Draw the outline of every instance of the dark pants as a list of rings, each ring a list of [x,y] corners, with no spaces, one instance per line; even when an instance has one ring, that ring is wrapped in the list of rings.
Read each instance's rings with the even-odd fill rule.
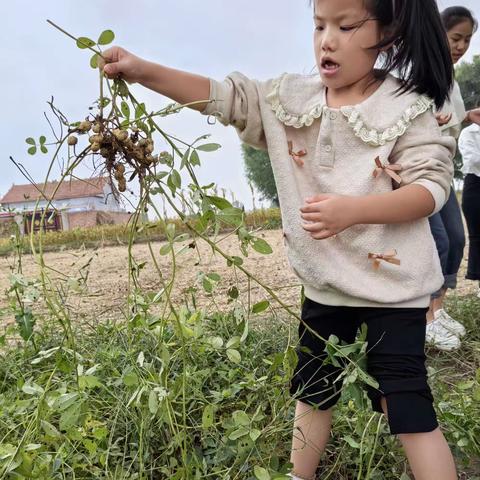
[[[429,218],[431,231],[434,238],[439,256],[444,276],[444,285],[441,289],[455,289],[457,284],[457,277],[463,257],[465,242],[465,235],[460,207],[458,203],[454,189],[452,187],[449,198],[441,211]],[[441,296],[441,291],[433,293],[432,298],[437,298]]]
[[[462,201],[462,208],[467,222],[469,237],[469,249],[468,266],[466,278],[472,280],[480,280],[480,177],[473,174],[469,174],[465,177]]]
[[[302,308],[302,321],[326,340],[333,334],[342,342],[349,344],[354,342],[358,328],[364,323],[367,325],[367,371],[379,384],[378,390],[368,386],[368,394],[375,411],[382,412],[381,398],[385,397],[387,405],[390,430],[392,434],[428,432],[438,427],[432,395],[428,385],[424,350],[426,326],[426,308],[388,308],[331,306],[323,305],[306,298]],[[297,349],[298,363],[291,381],[290,392],[296,399],[324,410],[331,408],[341,396],[342,380],[337,380],[343,368],[326,362],[325,342],[305,328],[304,324],[300,322],[299,329],[300,344]]]

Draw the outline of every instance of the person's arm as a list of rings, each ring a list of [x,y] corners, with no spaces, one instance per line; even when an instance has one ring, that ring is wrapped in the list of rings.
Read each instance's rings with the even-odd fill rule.
[[[104,52],[100,64],[107,76],[111,78],[121,77],[131,84],[136,82],[181,104],[187,104],[204,100],[206,102],[190,106],[195,110],[203,111],[207,104],[210,93],[210,80],[202,76],[174,69],[142,59],[119,47],[112,47]]]
[[[316,239],[326,239],[356,224],[387,224],[411,222],[430,215],[440,210],[447,199],[453,175],[453,157],[455,149],[455,141],[452,137],[442,136],[435,119],[433,115],[427,113],[418,117],[410,128],[397,142],[392,152],[390,163],[402,166],[402,170],[398,172],[402,179],[402,183],[390,192],[356,197],[326,194],[320,194],[308,199],[300,211],[303,220],[308,221],[302,227]]]
[[[480,147],[477,136],[479,135],[472,131],[470,126],[469,128],[463,130],[459,138],[458,143],[459,150],[461,154],[463,161],[464,165],[478,165],[480,162]]]
[[[224,125],[231,125],[235,127],[242,141],[257,148],[266,149],[266,143],[259,103],[260,90],[264,88],[268,91],[272,89],[271,81],[264,83],[252,80],[237,72],[228,75],[225,80],[221,82],[195,74],[173,69],[162,65],[147,61],[119,47],[113,47],[103,52],[103,57],[100,61],[100,67],[109,78],[120,77],[130,83],[136,82],[181,104],[186,105],[206,115],[213,115]]]
[[[480,108],[476,108],[466,112],[466,114],[465,121],[479,125],[480,125]]]

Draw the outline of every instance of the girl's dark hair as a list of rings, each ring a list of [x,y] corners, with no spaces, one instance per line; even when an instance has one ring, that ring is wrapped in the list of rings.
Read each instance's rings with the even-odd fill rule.
[[[470,10],[462,6],[453,6],[448,8],[447,8],[441,12],[441,17],[444,27],[447,32],[453,28],[460,23],[466,20],[470,20],[472,24],[474,33],[478,27],[478,22]]]
[[[436,107],[440,109],[449,96],[454,80],[454,71],[448,42],[444,26],[435,0],[366,0],[366,5],[372,16],[377,19],[386,32],[383,40],[372,48],[379,49],[384,49],[383,53],[384,61],[382,69],[384,75],[391,72],[396,72],[402,83],[401,92],[414,91],[420,94],[425,94],[434,100]]]

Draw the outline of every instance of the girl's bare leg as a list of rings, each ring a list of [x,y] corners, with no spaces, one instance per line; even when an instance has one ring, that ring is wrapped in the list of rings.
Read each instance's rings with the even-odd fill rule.
[[[293,473],[297,476],[304,479],[310,479],[314,477],[317,468],[322,454],[330,437],[332,418],[332,409],[326,410],[312,409],[314,407],[297,400],[296,407],[292,445],[291,460],[293,467]]]
[[[416,480],[457,480],[457,476],[455,464],[449,447],[441,431],[438,428],[431,432],[407,434],[402,434],[398,435],[400,441],[405,451],[411,468]],[[384,398],[382,400],[382,407],[386,415],[388,414],[386,402]]]

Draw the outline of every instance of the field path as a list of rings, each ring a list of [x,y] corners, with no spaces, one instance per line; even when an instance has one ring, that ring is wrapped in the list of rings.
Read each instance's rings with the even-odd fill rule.
[[[72,315],[87,322],[103,319],[121,319],[125,317],[124,307],[128,286],[128,257],[126,244],[90,250],[69,250],[45,253],[46,265],[73,279],[88,275],[86,294],[76,294],[68,296],[67,305]],[[199,305],[216,310],[226,305],[228,300],[227,292],[231,285],[236,285],[240,292],[243,302],[247,301],[246,293],[248,285],[246,278],[240,272],[236,280],[233,271],[220,256],[213,256],[211,251],[206,245],[200,244],[200,257],[197,251],[187,248],[184,253],[177,258],[177,279],[173,297],[176,304],[192,297],[187,291],[192,286],[197,288],[196,297]],[[248,258],[244,258],[244,266],[269,286],[276,290],[282,300],[297,309],[300,289],[297,280],[289,268],[283,247],[282,230],[270,230],[259,234],[273,247],[274,253],[270,255],[262,255],[252,251]],[[141,271],[140,278],[142,292],[158,292],[161,288],[161,283],[149,254],[147,244],[134,245],[134,257],[137,263],[147,262]],[[0,311],[7,306],[6,296],[2,294],[9,286],[9,276],[12,257],[2,257],[0,261]],[[216,287],[213,299],[206,295],[197,276],[202,271],[206,273],[216,272],[223,278]],[[459,286],[456,294],[460,296],[474,293],[477,287],[476,282],[464,280],[466,264],[465,259],[459,277]],[[229,236],[220,242],[221,248],[229,254],[240,256],[237,237]],[[38,274],[38,268],[30,254],[23,258],[25,276],[35,278]],[[159,257],[159,267],[166,279],[170,278],[170,256]],[[266,294],[258,287],[252,283],[251,304],[267,298]],[[158,252],[163,243],[159,242],[152,244],[154,251]],[[3,317],[3,323],[13,321],[6,313]],[[52,276],[63,278],[60,274],[52,271]]]

